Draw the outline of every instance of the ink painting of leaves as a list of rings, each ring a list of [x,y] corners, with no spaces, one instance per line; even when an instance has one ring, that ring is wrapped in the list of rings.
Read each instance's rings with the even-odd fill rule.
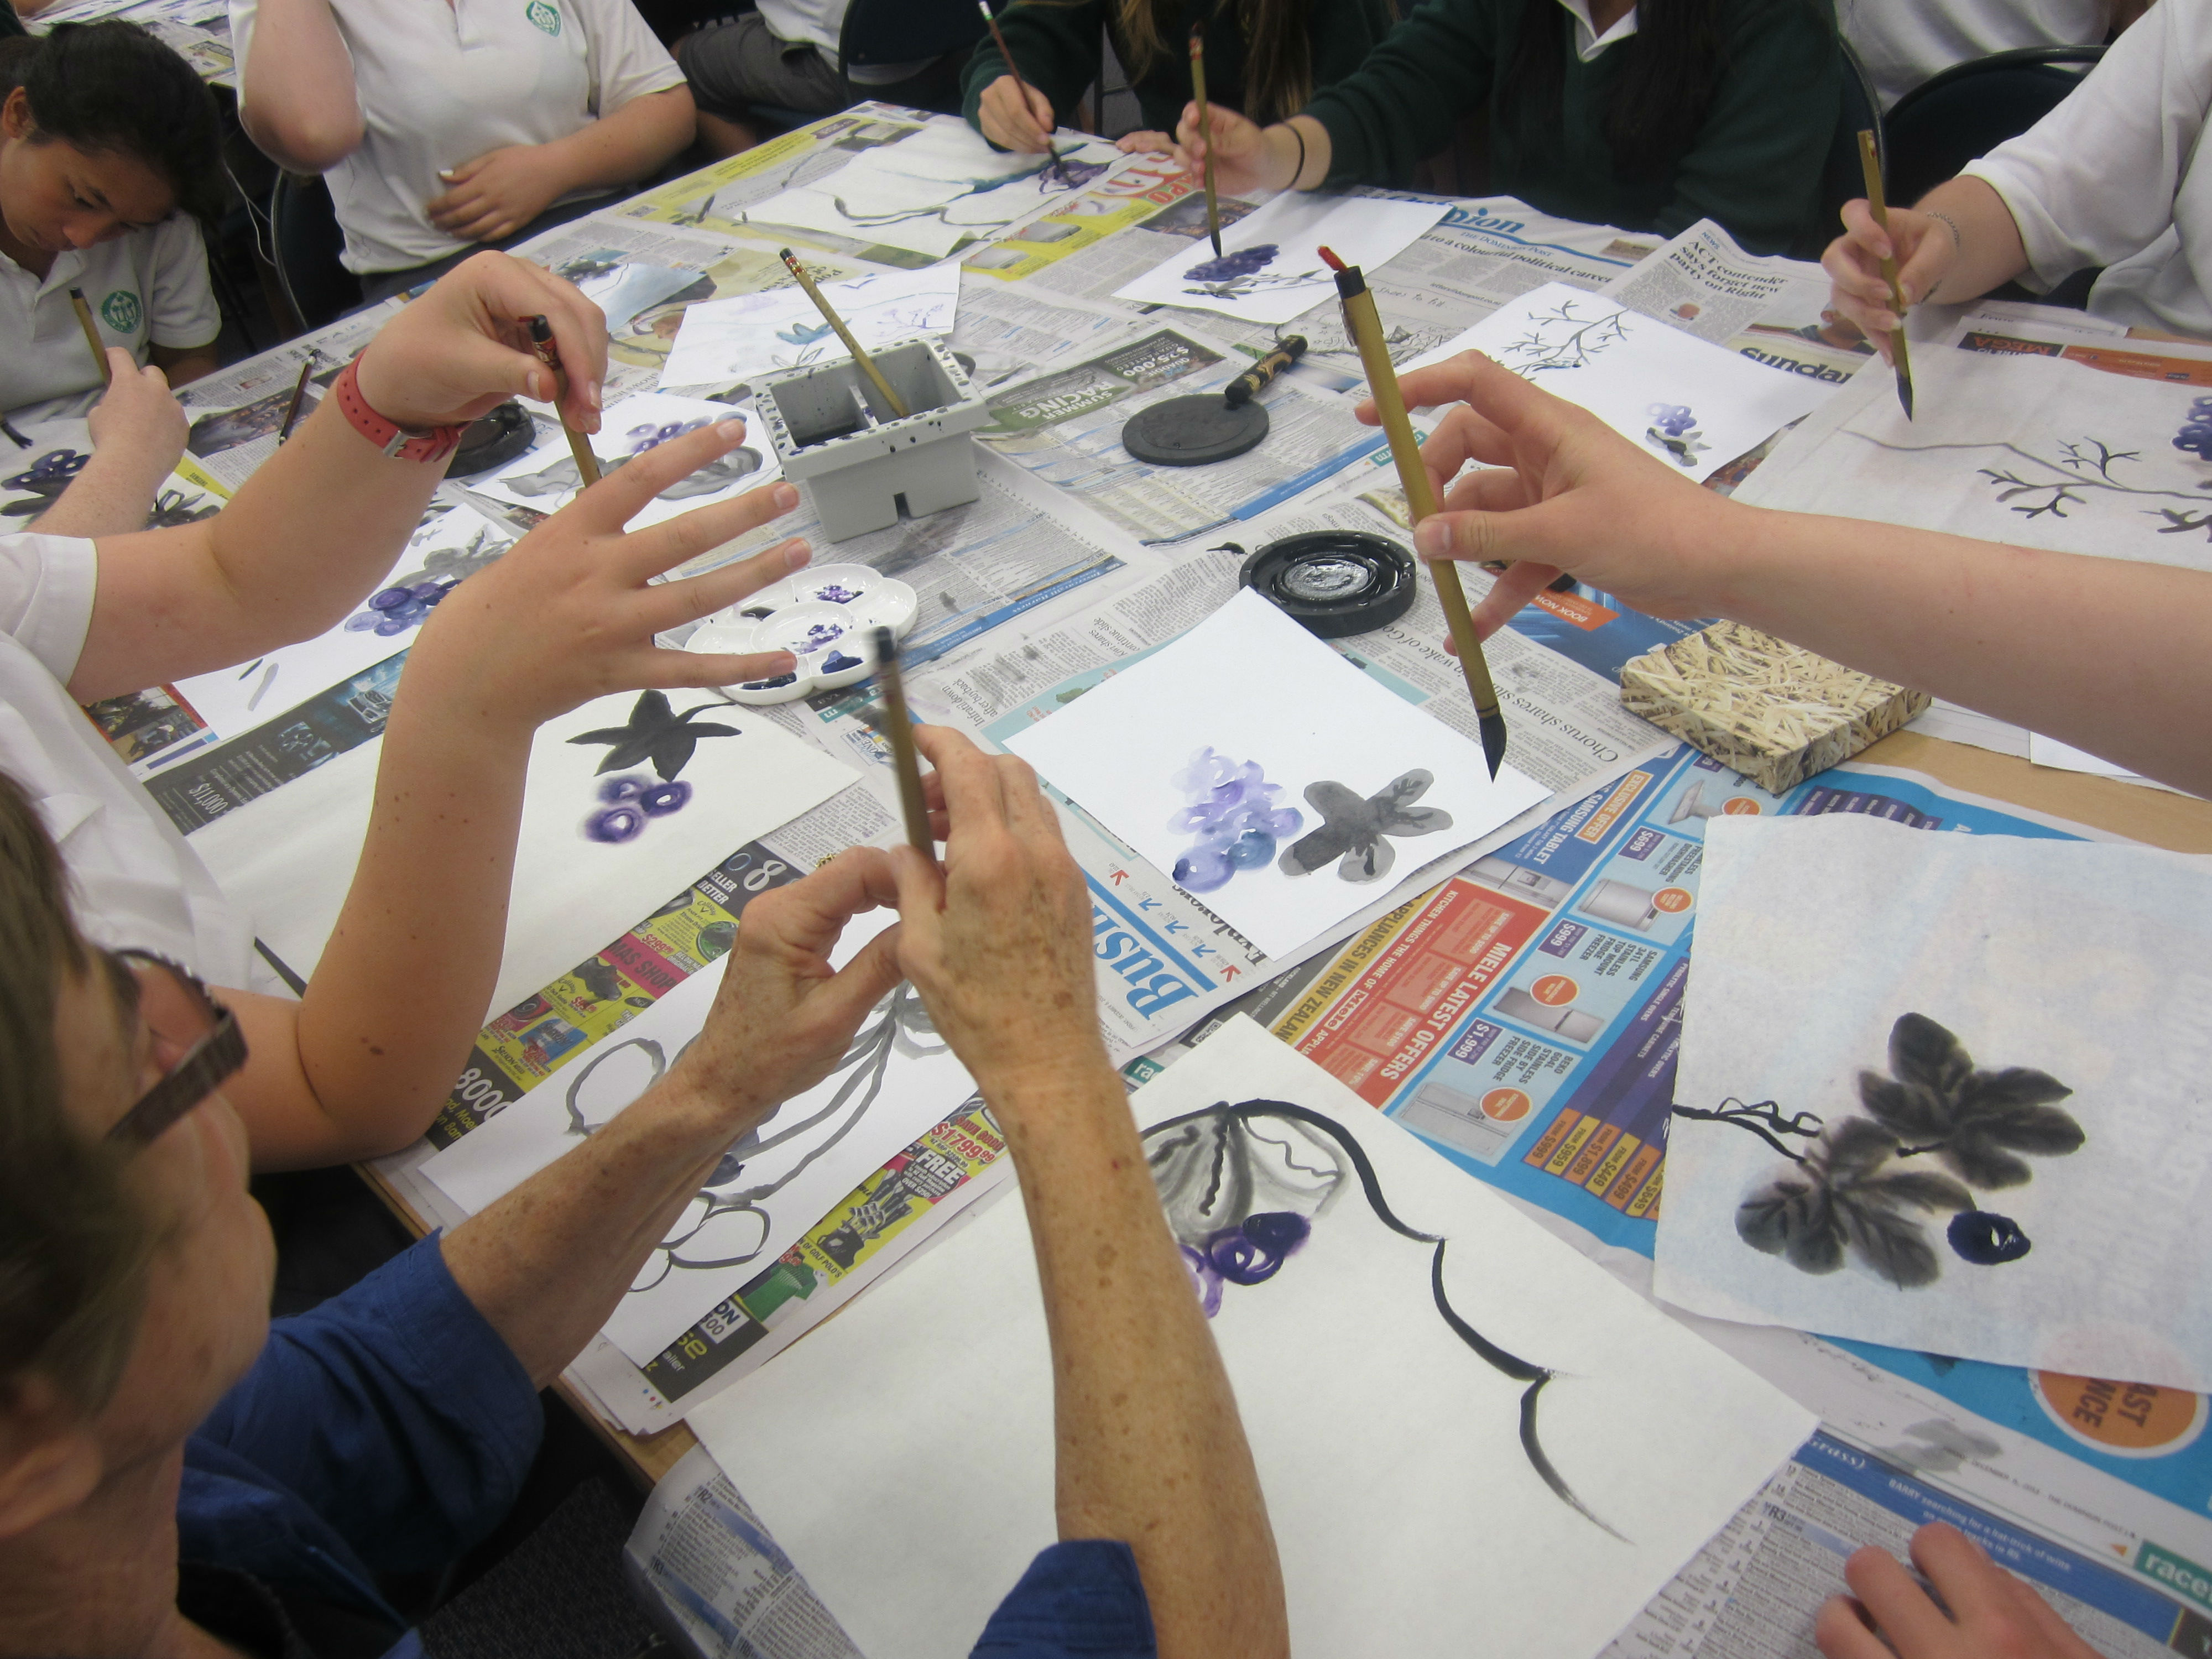
[[[1796,1165],[1757,1187],[1737,1207],[1735,1227],[1743,1242],[1812,1274],[1834,1273],[1852,1256],[1899,1290],[1925,1287],[1941,1277],[1942,1260],[1923,1231],[1925,1214],[1948,1212],[1958,1217],[1946,1232],[1954,1254],[1977,1266],[1997,1266],[2025,1258],[2033,1246],[2016,1222],[1978,1209],[1972,1188],[2000,1189],[2027,1184],[2035,1172],[2021,1155],[2064,1156],[2080,1149],[2087,1137],[2073,1116],[2056,1105],[2073,1091],[2043,1071],[2030,1067],[1980,1068],[1954,1032],[1924,1014],[1909,1011],[1893,1023],[1888,1042],[1889,1073],[1863,1069],[1856,1087],[1866,1113],[1826,1124],[1808,1112],[1784,1120],[1771,1102],[1747,1108],[1732,1101],[1716,1110],[1677,1107],[1677,1115],[1727,1123],[1757,1134]],[[1905,1159],[1932,1156],[1953,1173],[1900,1167]],[[1779,1134],[1813,1138],[1802,1154],[1790,1149]]]
[[[1877,1124],[1900,1141],[1899,1157],[1931,1154],[1977,1188],[2000,1188],[2021,1186],[2032,1180],[2033,1170],[2016,1153],[2056,1157],[2078,1151],[2087,1138],[2078,1121],[2055,1104],[2074,1092],[2043,1071],[2029,1068],[1979,1069],[1954,1033],[1924,1016],[1909,1012],[1893,1024],[1889,1044],[1890,1076],[1864,1070],[1858,1078],[1861,1100]]]
[[[1782,1255],[1801,1271],[1820,1275],[1838,1271],[1852,1251],[1880,1276],[1903,1290],[1932,1284],[1941,1274],[1941,1261],[1913,1212],[1962,1211],[1972,1207],[1972,1196],[1961,1183],[1934,1172],[1884,1172],[1897,1143],[1881,1125],[1854,1115],[1825,1130],[1797,1167],[1755,1190],[1737,1209],[1736,1227],[1744,1242],[1769,1255]]]

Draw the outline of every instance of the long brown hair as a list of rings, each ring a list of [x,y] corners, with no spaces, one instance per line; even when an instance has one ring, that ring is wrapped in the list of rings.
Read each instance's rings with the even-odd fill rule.
[[[1246,44],[1243,113],[1261,125],[1281,121],[1302,110],[1314,94],[1308,15],[1313,0],[1216,0],[1215,16],[1234,5],[1234,20]],[[1181,40],[1170,40],[1170,33],[1182,25],[1186,11],[1180,0],[1117,0],[1119,33],[1128,51],[1123,67],[1133,79],[1146,74],[1163,56],[1182,50]]]

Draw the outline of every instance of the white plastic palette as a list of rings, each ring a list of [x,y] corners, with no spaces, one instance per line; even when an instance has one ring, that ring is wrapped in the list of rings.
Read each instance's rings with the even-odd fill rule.
[[[741,605],[707,618],[686,641],[686,649],[705,653],[741,653],[788,649],[799,659],[794,675],[724,687],[737,702],[757,705],[786,702],[854,684],[873,672],[876,664],[868,638],[873,628],[889,627],[895,638],[905,635],[918,613],[918,597],[909,586],[860,564],[831,564],[810,568],[757,592]]]

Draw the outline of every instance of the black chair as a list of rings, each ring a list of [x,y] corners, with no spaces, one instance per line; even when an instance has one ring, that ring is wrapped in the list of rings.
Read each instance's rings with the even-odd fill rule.
[[[1857,137],[1860,131],[1872,131],[1875,135],[1877,161],[1887,175],[1888,142],[1878,97],[1869,73],[1849,43],[1838,40],[1844,70],[1838,125],[1822,166],[1815,221],[1792,252],[1798,258],[1816,258],[1841,228],[1840,210],[1844,203],[1866,194]]]
[[[2096,45],[2030,47],[2002,52],[1948,69],[1906,93],[1890,111],[1887,124],[1890,153],[1887,178],[1891,200],[1909,206],[1937,185],[1956,176],[1963,166],[2034,125],[2080,84],[2080,68],[2100,61],[2106,48]]]
[[[955,58],[955,70],[987,31],[973,0],[851,0],[842,25],[839,49],[848,106],[883,94],[890,88],[854,82],[851,70],[946,58]],[[826,113],[757,106],[749,112],[762,125],[788,129],[821,118]],[[957,95],[957,72],[943,77],[953,97]]]
[[[344,240],[326,184],[319,177],[303,178],[280,172],[270,195],[269,212],[275,266],[283,295],[301,332],[319,328],[362,304],[362,295],[359,280],[338,262]]]

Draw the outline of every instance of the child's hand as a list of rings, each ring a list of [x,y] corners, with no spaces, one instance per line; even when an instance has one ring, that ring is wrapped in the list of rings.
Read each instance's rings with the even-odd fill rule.
[[[457,239],[487,243],[500,242],[528,226],[571,185],[550,146],[520,144],[500,148],[439,174],[449,189],[426,204],[425,215],[434,226]]]
[[[171,392],[164,372],[151,364],[141,369],[128,351],[111,347],[106,354],[112,374],[111,384],[101,399],[86,416],[94,449],[116,453],[142,465],[150,483],[157,483],[172,471],[185,451],[190,422]]]
[[[808,562],[807,544],[796,539],[707,574],[657,586],[649,579],[768,522],[798,504],[797,490],[782,483],[626,534],[623,526],[661,491],[737,446],[745,428],[735,418],[665,443],[624,465],[532,532],[497,562],[460,584],[424,623],[401,685],[410,696],[434,697],[452,719],[489,722],[520,734],[595,697],[631,690],[715,687],[793,673],[796,659],[785,651],[732,657],[659,648],[653,637],[737,602]]]
[[[1000,149],[1021,153],[1041,153],[1048,150],[1056,117],[1050,100],[1035,88],[1025,88],[1011,75],[1003,75],[987,86],[979,102],[978,119],[982,136]]]
[[[1920,1583],[1888,1552],[1871,1547],[1855,1552],[1844,1566],[1852,1595],[1832,1597],[1822,1607],[1815,1622],[1815,1642],[1827,1659],[2100,1659],[2099,1656],[2027,1583],[1996,1565],[1979,1547],[1947,1523],[1929,1523],[1916,1532],[1910,1547],[1914,1563],[1943,1601],[1939,1606]]]
[[[1960,250],[1954,232],[1931,216],[1907,209],[1890,208],[1887,231],[1875,223],[1868,201],[1856,199],[1846,204],[1842,212],[1845,231],[1823,252],[1822,264],[1832,281],[1832,306],[1858,325],[1888,361],[1894,362],[1893,334],[1901,325],[1880,264],[1885,255],[1894,255],[1905,305],[1914,307],[1937,291]]]

